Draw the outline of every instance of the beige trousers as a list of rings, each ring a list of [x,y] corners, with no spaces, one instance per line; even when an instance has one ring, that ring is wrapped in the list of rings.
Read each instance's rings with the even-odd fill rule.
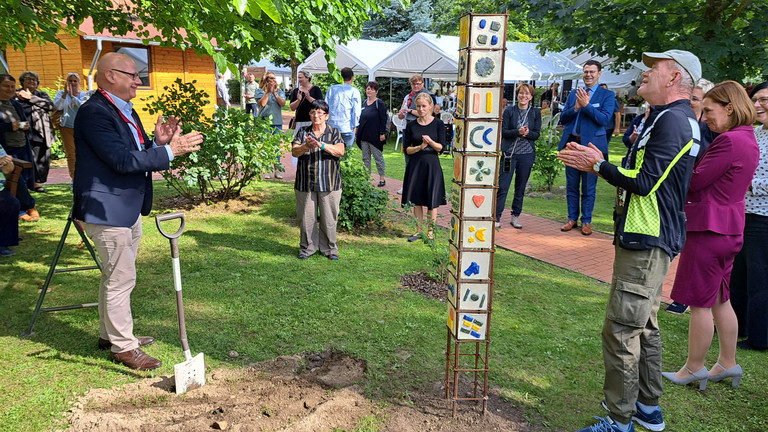
[[[301,233],[299,254],[313,255],[319,249],[323,255],[338,254],[338,249],[336,243],[336,232],[341,194],[341,190],[328,192],[305,192],[295,191],[297,214],[300,220],[300,229]]]
[[[98,307],[100,319],[99,333],[101,338],[109,340],[112,344],[112,351],[116,353],[132,350],[139,347],[138,341],[133,334],[133,320],[131,310],[130,296],[136,281],[136,268],[135,263],[142,232],[141,215],[132,227],[114,227],[82,222],[84,229],[93,242],[102,264],[103,268],[99,291],[99,298]]]
[[[65,127],[61,126],[60,130],[62,141],[63,149],[66,155],[67,163],[69,174],[71,179],[74,179],[75,168],[76,158],[75,153],[74,130],[73,128]]]

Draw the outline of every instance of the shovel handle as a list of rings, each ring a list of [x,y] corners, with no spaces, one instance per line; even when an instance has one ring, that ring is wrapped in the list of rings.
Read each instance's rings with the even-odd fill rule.
[[[185,226],[185,218],[183,212],[173,212],[175,213],[170,213],[156,216],[156,224],[159,231],[162,235],[168,239],[172,239],[180,237],[184,230]],[[182,220],[180,226],[176,232],[172,234],[170,234],[164,231],[161,226],[161,222],[172,220],[177,218]]]

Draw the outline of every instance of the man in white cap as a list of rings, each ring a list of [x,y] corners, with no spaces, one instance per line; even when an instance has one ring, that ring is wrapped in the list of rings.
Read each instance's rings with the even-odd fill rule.
[[[661,357],[661,344],[657,318],[663,283],[672,259],[681,251],[685,238],[684,203],[696,155],[699,149],[699,127],[689,103],[694,84],[702,75],[699,59],[689,51],[671,50],[660,53],[643,53],[643,62],[652,69],[643,73],[643,81],[637,92],[651,105],[651,111],[641,135],[635,141],[621,167],[615,166],[603,159],[601,151],[593,145],[586,146],[570,143],[559,154],[559,159],[572,168],[597,174],[617,188],[615,215],[615,262],[602,334],[605,371],[603,407],[611,413],[603,418],[597,417],[598,423],[579,431],[634,432],[634,420],[651,431],[662,431],[665,426],[658,400],[662,394]]]

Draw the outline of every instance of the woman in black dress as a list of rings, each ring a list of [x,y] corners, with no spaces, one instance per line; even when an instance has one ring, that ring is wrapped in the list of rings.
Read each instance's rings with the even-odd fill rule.
[[[446,204],[444,179],[438,156],[443,147],[445,139],[445,126],[443,122],[433,116],[433,102],[431,96],[427,93],[421,93],[415,97],[415,102],[418,118],[408,123],[404,132],[403,145],[407,154],[411,157],[405,171],[402,199],[402,205],[413,205],[414,216],[419,220],[418,232],[407,239],[411,242],[418,240],[424,215],[423,206],[427,206],[427,216],[430,222],[436,222],[437,207]],[[428,238],[433,238],[431,223],[428,232]]]

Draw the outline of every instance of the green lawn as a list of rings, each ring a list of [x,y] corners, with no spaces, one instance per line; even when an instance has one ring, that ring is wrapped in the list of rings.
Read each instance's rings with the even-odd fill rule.
[[[292,185],[270,181],[256,186],[248,207],[231,214],[220,209],[202,208],[187,212],[187,230],[180,240],[181,264],[190,348],[195,352],[203,352],[210,367],[238,367],[282,355],[333,348],[365,360],[368,367],[362,386],[369,397],[385,402],[401,398],[441,380],[444,370],[446,304],[398,288],[401,274],[427,269],[429,250],[423,243],[407,244],[402,237],[408,229],[400,217],[385,218],[385,228],[339,234],[341,260],[334,263],[318,255],[302,262],[296,259],[298,237]],[[17,256],[0,261],[0,388],[0,425],[8,431],[37,431],[64,428],[62,413],[88,390],[135,382],[147,376],[173,375],[173,364],[184,360],[179,348],[168,241],[159,235],[151,218],[144,218],[144,236],[138,260],[138,285],[132,299],[137,334],[157,336],[158,342],[146,351],[164,362],[155,372],[134,373],[109,361],[109,354],[95,349],[99,318],[94,308],[42,314],[30,339],[20,339],[19,333],[25,330],[69,211],[72,191],[61,184],[37,196],[43,221],[22,225],[22,245],[15,248]],[[490,384],[510,403],[519,408],[528,421],[546,430],[569,431],[591,423],[592,415],[605,415],[600,406],[603,370],[600,338],[607,284],[507,251],[497,250],[495,261],[496,292],[493,310]],[[725,383],[712,383],[706,393],[670,385],[661,401],[669,431],[756,431],[768,429],[768,376],[764,353],[739,352],[739,360],[747,375],[738,390]],[[95,301],[98,283],[96,271],[56,274],[46,306]],[[688,317],[660,314],[667,369],[677,369],[685,360]],[[74,233],[65,247],[61,265],[89,265],[88,254],[78,248]],[[157,202],[154,214],[173,210]],[[157,196],[170,194],[158,181]],[[713,349],[706,362],[711,366],[717,358]],[[231,349],[241,353],[237,360],[227,357]],[[438,241],[446,242],[444,231]]]
[[[523,206],[524,212],[550,219],[567,222],[567,206],[565,198],[565,174],[563,169],[552,187],[555,191],[553,198],[542,198],[526,197]],[[593,215],[593,229],[607,233],[613,233],[613,221],[612,217],[615,192],[615,188],[600,178],[597,188],[596,200]],[[384,150],[386,173],[388,177],[403,180],[405,168],[404,159],[398,146],[398,151],[394,150],[395,138],[390,138]],[[619,164],[626,151],[620,137],[612,137],[609,148],[609,159],[611,163]],[[440,158],[446,183],[446,189],[448,189],[453,176],[452,155],[442,155]],[[543,188],[543,181],[537,178],[534,171],[529,180],[536,189]],[[510,208],[512,200],[512,194],[508,195],[506,208]],[[374,173],[376,168],[371,166]]]

